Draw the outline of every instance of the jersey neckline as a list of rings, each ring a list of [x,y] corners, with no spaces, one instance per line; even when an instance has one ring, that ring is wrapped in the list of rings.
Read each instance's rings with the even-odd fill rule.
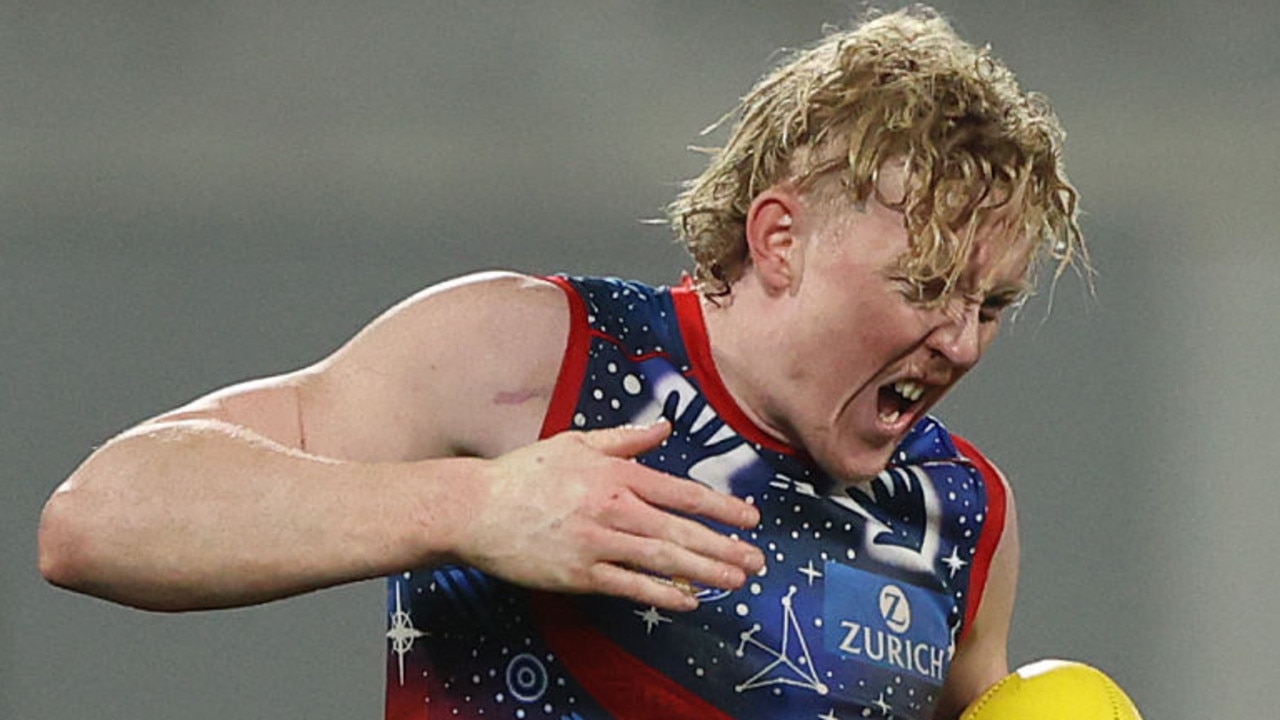
[[[738,434],[749,441],[768,449],[789,455],[801,455],[796,449],[787,443],[774,437],[754,422],[739,405],[723,381],[715,364],[706,327],[700,296],[694,288],[691,279],[687,278],[682,284],[671,288],[670,292],[685,349],[688,356],[691,371],[710,403],[725,422]]]

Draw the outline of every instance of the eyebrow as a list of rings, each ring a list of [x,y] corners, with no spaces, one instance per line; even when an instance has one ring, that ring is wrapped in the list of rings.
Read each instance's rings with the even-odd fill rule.
[[[1006,299],[1010,302],[1016,302],[1028,296],[1032,289],[1031,283],[1023,281],[1013,283],[1007,283],[993,287],[986,292],[984,299],[988,300],[993,299]]]
[[[1020,280],[1015,282],[1010,282],[995,286],[988,291],[988,295],[1005,295],[1022,296],[1030,293],[1033,287],[1032,283],[1025,280]]]
[[[1032,284],[1026,281],[1020,281],[1003,283],[993,287],[984,292],[968,293],[959,292],[959,295],[984,304],[993,300],[998,300],[1010,304],[1016,303],[1026,298],[1032,290]]]

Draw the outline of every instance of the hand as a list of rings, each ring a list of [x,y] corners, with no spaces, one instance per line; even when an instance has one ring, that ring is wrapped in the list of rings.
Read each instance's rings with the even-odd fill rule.
[[[647,468],[629,459],[660,444],[671,430],[666,421],[643,427],[622,427],[586,432],[566,432],[499,457],[491,463],[482,497],[478,495],[474,519],[467,525],[458,555],[467,563],[518,584],[552,591],[609,594],[670,610],[690,610],[698,605],[687,589],[687,582],[736,590],[765,564],[760,550],[743,541],[732,539],[681,513],[744,528],[754,527],[759,521],[759,510],[742,500],[691,481]],[[680,578],[675,585],[666,578]]]

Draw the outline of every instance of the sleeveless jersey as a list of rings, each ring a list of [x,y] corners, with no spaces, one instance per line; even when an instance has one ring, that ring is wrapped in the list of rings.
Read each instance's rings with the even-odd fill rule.
[[[698,297],[690,287],[654,288],[622,280],[553,277],[568,295],[573,320],[566,352],[542,435],[669,419],[674,430],[664,444],[637,459],[648,466],[751,500],[761,511],[761,524],[749,531],[721,526],[764,550],[767,567],[736,592],[698,588],[699,608],[689,613],[666,612],[621,599],[531,592],[467,567],[447,566],[392,576],[388,585],[387,717],[391,720],[431,718],[497,718],[574,720],[843,718],[930,718],[956,646],[975,613],[1004,517],[1004,487],[981,455],[930,417],[921,420],[895,451],[888,468],[872,481],[842,489],[803,455],[766,435],[735,404],[713,369]]]

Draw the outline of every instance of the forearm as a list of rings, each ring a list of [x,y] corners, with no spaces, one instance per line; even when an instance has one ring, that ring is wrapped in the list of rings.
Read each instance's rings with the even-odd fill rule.
[[[479,461],[462,459],[390,464],[337,462],[295,451],[233,426],[206,421],[147,425],[115,439],[93,454],[49,500],[40,524],[40,569],[52,583],[126,604],[158,610],[186,610],[251,604],[447,560],[457,520],[466,516],[452,506]]]

